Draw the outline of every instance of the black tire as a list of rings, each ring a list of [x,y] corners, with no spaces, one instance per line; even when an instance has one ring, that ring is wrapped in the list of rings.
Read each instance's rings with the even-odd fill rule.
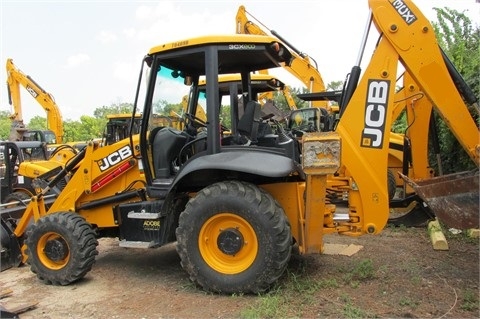
[[[388,169],[387,174],[387,180],[388,192],[389,200],[391,200],[394,198],[396,191],[396,181],[395,174],[392,170]]]
[[[61,213],[50,214],[42,217],[34,224],[30,225],[27,231],[26,246],[27,260],[31,267],[31,271],[36,274],[38,278],[47,284],[60,285],[67,285],[76,281],[84,277],[91,269],[95,261],[95,257],[98,253],[97,248],[98,242],[91,226],[87,223],[83,217],[75,213],[67,212],[59,212]]]
[[[16,205],[19,205],[26,206],[28,205],[24,202],[31,198],[31,195],[28,194],[22,191],[17,191],[7,195],[3,201],[3,203],[22,202],[20,203],[16,203]],[[9,207],[11,206],[6,206]]]
[[[26,208],[29,202],[31,195],[23,191],[18,191],[8,194],[5,198],[3,202],[5,208],[22,207]],[[2,217],[5,221],[5,222],[9,224],[12,230],[16,228],[19,221],[22,218],[24,211],[20,210],[22,211],[18,211],[2,215]],[[28,224],[32,223],[33,218],[31,218]]]
[[[236,181],[214,183],[205,188],[189,201],[179,220],[179,226],[176,231],[177,241],[177,251],[180,255],[182,267],[186,270],[192,281],[207,291],[229,294],[238,293],[259,293],[267,290],[284,272],[291,255],[292,240],[290,226],[282,208],[270,194],[254,185]]]

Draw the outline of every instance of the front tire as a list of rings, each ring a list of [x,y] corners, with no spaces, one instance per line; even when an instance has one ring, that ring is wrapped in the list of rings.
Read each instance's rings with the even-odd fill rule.
[[[292,239],[289,224],[283,210],[270,194],[254,185],[236,181],[214,183],[205,188],[189,201],[185,209],[180,215],[179,226],[176,231],[177,241],[177,250],[180,256],[182,266],[190,276],[192,281],[208,291],[230,294],[235,293],[258,293],[266,290],[283,274],[291,254]]]
[[[68,212],[62,212],[44,216],[35,223],[29,226],[26,239],[28,262],[30,264],[32,272],[37,274],[38,278],[47,284],[60,285],[67,285],[76,281],[84,277],[91,269],[95,261],[95,256],[99,254],[96,248],[98,244],[95,234],[91,226],[79,214]]]

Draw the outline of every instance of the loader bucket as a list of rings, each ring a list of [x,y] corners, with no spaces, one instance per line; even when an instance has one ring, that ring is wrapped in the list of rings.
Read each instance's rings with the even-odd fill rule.
[[[479,228],[479,170],[463,172],[445,175],[428,179],[418,180],[413,180],[402,174],[399,175],[414,189],[417,194],[430,208],[438,219],[440,221],[449,227],[461,229]]]

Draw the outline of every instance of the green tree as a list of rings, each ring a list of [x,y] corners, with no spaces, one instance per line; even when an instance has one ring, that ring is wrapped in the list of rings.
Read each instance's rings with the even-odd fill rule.
[[[231,110],[231,106],[229,105],[222,105],[221,110],[221,114],[220,116],[221,120],[221,124],[228,128],[231,128],[231,118],[230,114]]]
[[[343,87],[343,81],[332,81],[327,84],[327,91],[334,91],[341,90]]]
[[[82,141],[90,140],[96,138],[100,138],[102,137],[106,122],[106,119],[99,119],[95,117],[85,115],[80,117],[81,126],[78,132],[79,134],[79,140]]]
[[[480,70],[480,30],[479,26],[473,26],[469,17],[462,12],[447,8],[434,8],[436,12],[438,22],[432,22],[439,44],[477,97],[480,97],[480,82],[478,78]],[[468,170],[476,168],[476,166],[455,137],[437,113],[435,113],[434,117],[436,121],[440,144],[443,173],[451,173],[457,171]],[[478,109],[471,109],[472,114],[478,123]],[[433,167],[437,167],[432,154],[431,162]]]
[[[29,122],[27,126],[29,129],[43,130],[47,129],[47,121],[46,117],[38,116],[34,116]]]
[[[107,115],[116,114],[131,114],[133,110],[133,104],[129,103],[115,103],[109,106],[103,106],[99,107],[94,110],[94,117],[104,119],[106,119]]]
[[[308,93],[308,90],[305,88],[295,88],[289,87],[290,92],[297,108],[309,107],[308,106],[308,102],[305,101],[297,97],[298,94]],[[273,99],[276,106],[278,108],[282,111],[286,112],[286,113],[290,111],[290,109],[288,105],[288,103],[282,91],[278,91],[274,93],[274,97]]]
[[[439,44],[443,49],[446,54],[455,65],[458,70],[477,97],[480,97],[480,82],[478,77],[480,70],[480,26],[472,26],[472,21],[464,12],[460,12],[449,8],[433,8],[436,12],[438,22],[434,22],[433,25]]]
[[[79,121],[68,120],[64,122],[64,141],[66,142],[83,141],[81,138],[80,134],[82,123]]]
[[[11,115],[9,111],[0,111],[0,140],[6,140],[8,139],[10,134],[10,130],[12,122],[9,117]]]

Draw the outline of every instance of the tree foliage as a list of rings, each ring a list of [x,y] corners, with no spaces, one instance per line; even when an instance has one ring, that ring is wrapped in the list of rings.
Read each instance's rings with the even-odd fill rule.
[[[291,94],[297,108],[300,108],[307,107],[309,103],[297,97],[297,95],[301,94],[308,93],[307,89],[303,87],[301,88],[297,88],[289,87],[290,94]],[[290,110],[288,104],[288,103],[283,93],[284,92],[275,92],[274,95],[274,104],[282,111],[287,112]]]
[[[341,90],[343,87],[344,82],[342,81],[332,81],[327,84],[327,91],[334,91]]]
[[[47,128],[47,120],[45,117],[39,116],[37,115],[32,118],[27,126],[28,128],[33,130],[34,129],[42,130]]]
[[[9,117],[10,116],[10,112],[8,111],[0,111],[0,140],[7,140],[10,134],[10,129],[12,122]]]
[[[477,97],[480,97],[480,82],[478,77],[480,70],[480,27],[472,25],[471,19],[463,12],[459,12],[455,10],[447,8],[434,8],[437,14],[438,22],[434,22],[433,25],[439,44],[443,49],[446,54],[454,63],[458,71],[464,78]]]
[[[95,109],[93,115],[95,118],[102,119],[106,119],[107,115],[114,114],[131,114],[133,109],[133,105],[130,103],[116,103],[109,106],[102,106],[98,108]]]
[[[67,120],[63,122],[64,128],[64,142],[70,142],[76,141],[81,142],[97,138],[102,138],[108,120],[106,115],[117,114],[131,114],[133,109],[133,105],[129,103],[118,103],[108,106],[102,106],[95,109],[92,115],[82,115],[79,120]],[[0,111],[1,118],[0,121],[0,140],[7,140],[9,136],[12,122],[9,118],[9,111]],[[32,129],[47,129],[47,121],[46,117],[38,116],[34,116],[26,125],[27,128]]]
[[[462,76],[477,98],[477,100],[480,96],[480,83],[479,79],[480,65],[480,27],[472,25],[471,19],[462,12],[447,8],[434,8],[437,14],[437,22],[432,23],[440,46],[455,66],[457,70]],[[441,157],[443,173],[451,173],[457,171],[468,170],[476,168],[476,164],[472,161],[464,149],[445,123],[436,112],[434,115],[440,144]],[[478,109],[471,109],[472,115],[478,123]],[[434,153],[431,157],[432,166],[438,170],[437,164],[434,160]]]

